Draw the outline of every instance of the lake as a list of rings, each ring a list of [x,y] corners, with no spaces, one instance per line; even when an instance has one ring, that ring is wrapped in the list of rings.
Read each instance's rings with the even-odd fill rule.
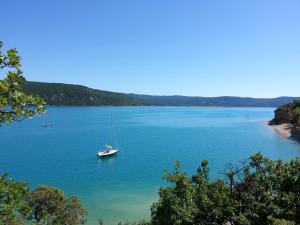
[[[102,217],[106,225],[115,224],[119,221],[149,218],[151,204],[158,199],[157,190],[164,182],[161,178],[165,170],[171,170],[176,160],[182,162],[182,169],[191,174],[195,172],[202,159],[208,159],[213,178],[224,177],[225,166],[228,162],[237,163],[246,159],[249,155],[259,151],[270,158],[288,160],[295,156],[300,156],[300,145],[293,141],[282,137],[264,122],[273,118],[273,108],[239,108],[197,107],[49,107],[47,114],[7,126],[0,127],[0,172],[6,172],[19,181],[28,181],[32,187],[41,184],[56,186],[64,190],[67,195],[78,195],[82,203],[88,211],[88,225],[96,224],[96,219]],[[103,149],[104,145],[111,141],[111,114],[113,123],[113,133],[117,136],[120,152],[117,156],[102,160],[97,158],[96,153]],[[43,126],[47,123],[51,123],[54,127],[48,129]]]

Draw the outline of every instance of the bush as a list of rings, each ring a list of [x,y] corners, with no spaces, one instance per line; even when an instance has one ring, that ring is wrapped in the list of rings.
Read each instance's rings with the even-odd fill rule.
[[[292,118],[291,122],[292,120],[292,123],[299,125],[300,125],[300,106],[299,108],[295,108],[293,112]]]
[[[274,161],[268,159],[257,153],[249,158],[249,162],[245,165],[237,169],[229,168],[226,177],[227,182],[220,180],[212,181],[209,176],[208,164],[205,160],[194,176],[190,177],[187,174],[180,171],[180,166],[177,162],[174,172],[165,174],[165,178],[171,185],[160,188],[158,202],[154,203],[151,209],[152,213],[151,223],[155,225],[187,225],[198,224],[205,225],[230,223],[237,225],[248,225],[295,224],[300,224],[300,160],[296,159],[286,162],[280,160]]]

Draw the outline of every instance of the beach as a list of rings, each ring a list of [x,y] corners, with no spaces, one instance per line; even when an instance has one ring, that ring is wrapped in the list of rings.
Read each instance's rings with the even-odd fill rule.
[[[299,132],[297,132],[294,125],[289,123],[275,124],[274,124],[271,122],[269,122],[269,125],[273,127],[280,135],[286,138],[290,138],[300,143],[300,136]]]

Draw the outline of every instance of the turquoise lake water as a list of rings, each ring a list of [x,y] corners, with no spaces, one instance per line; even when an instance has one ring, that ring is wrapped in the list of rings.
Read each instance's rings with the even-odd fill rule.
[[[46,115],[27,120],[7,126],[0,127],[0,172],[8,172],[10,176],[20,181],[27,180],[33,187],[39,184],[45,184],[61,188],[69,195],[78,195],[89,213],[88,225],[96,224],[96,219],[102,217],[106,225],[115,224],[119,221],[140,219],[150,217],[150,205],[157,199],[157,193],[159,186],[164,183],[161,178],[164,170],[172,169],[175,161],[180,160],[183,170],[193,174],[202,159],[208,159],[213,177],[224,177],[224,166],[229,162],[236,163],[247,158],[250,154],[260,151],[265,155],[274,159],[289,159],[295,156],[300,156],[300,145],[293,141],[280,136],[264,122],[273,118],[273,108],[216,108],[194,107],[50,107]],[[96,154],[111,138],[110,132],[111,114],[113,114],[114,130],[117,135],[121,153],[115,157],[103,160],[97,158]],[[45,123],[53,123],[53,128],[44,128]]]

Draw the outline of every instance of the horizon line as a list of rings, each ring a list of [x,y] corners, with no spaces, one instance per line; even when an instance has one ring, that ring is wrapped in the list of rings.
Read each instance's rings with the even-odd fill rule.
[[[143,93],[143,94],[131,92],[127,92],[113,91],[104,89],[94,88],[81,84],[68,83],[60,82],[52,82],[38,81],[26,80],[25,82],[45,83],[50,84],[58,84],[69,85],[80,86],[88,88],[95,90],[108,92],[115,93],[130,95],[150,96],[157,97],[180,97],[199,98],[220,98],[224,97],[231,98],[241,98],[260,99],[268,99],[287,98],[292,98],[299,99],[300,97],[300,96],[285,96],[287,95],[272,97],[251,97],[247,96],[231,95],[225,95],[211,96],[207,96],[197,95],[199,96],[193,95],[171,94],[164,95],[160,94],[147,94]]]

